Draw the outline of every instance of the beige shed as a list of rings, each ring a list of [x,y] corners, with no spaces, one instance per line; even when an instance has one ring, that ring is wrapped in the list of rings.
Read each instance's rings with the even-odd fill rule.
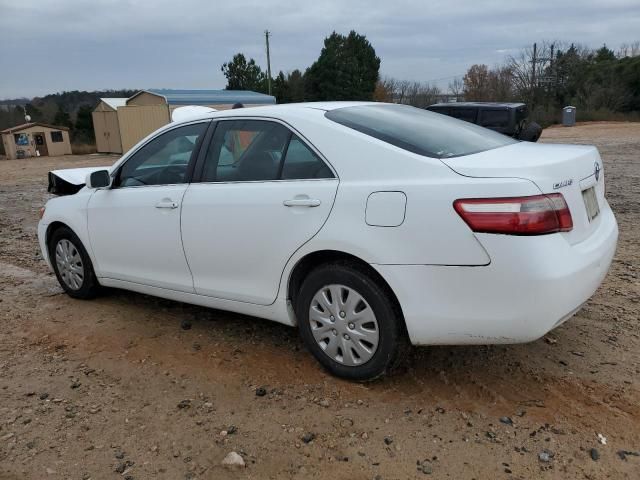
[[[169,108],[166,98],[160,95],[145,91],[141,91],[129,98],[101,98],[99,103],[92,113],[97,151],[103,153],[124,153],[143,138],[170,121]]]
[[[25,158],[39,156],[59,156],[72,154],[68,127],[55,126],[37,122],[30,122],[0,131],[6,155],[8,159]]]
[[[92,114],[96,143],[97,152],[110,153],[122,153],[121,137],[117,111],[118,107],[125,106],[127,98],[101,98],[99,104],[94,110]]]

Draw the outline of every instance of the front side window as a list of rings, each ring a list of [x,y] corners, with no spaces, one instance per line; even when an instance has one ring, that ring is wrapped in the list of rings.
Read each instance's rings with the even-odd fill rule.
[[[314,152],[286,127],[276,122],[257,120],[232,120],[230,121],[221,121],[216,128],[206,158],[202,178],[202,182],[235,182],[303,179],[320,178],[333,178],[332,172]]]
[[[446,158],[472,154],[512,144],[517,141],[502,134],[465,122],[418,108],[402,105],[358,105],[358,106],[339,108],[326,112],[325,117],[333,121],[390,144],[416,154],[434,158]]]
[[[164,133],[147,143],[125,162],[118,172],[115,182],[116,187],[180,184],[186,182],[188,166],[193,159],[195,149],[201,136],[205,133],[208,123],[205,122],[179,127]]]

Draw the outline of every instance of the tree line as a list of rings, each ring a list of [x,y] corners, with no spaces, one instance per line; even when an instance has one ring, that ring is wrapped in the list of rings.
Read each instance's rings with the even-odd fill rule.
[[[640,42],[624,44],[615,52],[605,45],[595,50],[579,45],[545,41],[506,57],[501,65],[490,67],[484,64],[473,64],[462,77],[453,78],[446,89],[432,83],[379,76],[380,61],[367,38],[353,31],[346,36],[334,32],[324,40],[324,46],[317,60],[305,70],[296,69],[287,73],[280,71],[272,81],[272,92],[278,103],[325,100],[372,100],[407,104],[422,108],[441,101],[508,101],[527,103],[534,119],[546,124],[560,120],[562,106],[570,105],[578,107],[578,119],[607,119],[616,114],[637,114],[640,109]],[[220,67],[227,80],[227,89],[246,89],[267,93],[267,76],[253,58],[248,60],[241,52]]]
[[[640,42],[624,45],[616,52],[605,45],[595,50],[575,44],[564,46],[549,42],[543,42],[535,47],[528,48],[507,57],[502,65],[491,68],[483,64],[477,64],[470,67],[463,78],[463,97],[470,101],[519,101],[527,103],[531,110],[552,121],[557,119],[563,106],[570,105],[577,107],[579,118],[582,111],[584,120],[586,114],[606,119],[614,114],[627,114],[640,111]]]
[[[286,74],[281,70],[272,81],[272,93],[276,98],[277,103],[286,103],[308,101],[343,100],[373,100],[379,76],[380,60],[371,44],[364,36],[352,30],[347,36],[334,32],[325,38],[323,47],[317,60],[303,71],[296,69]],[[237,53],[230,61],[223,64],[221,69],[227,80],[226,90],[251,90],[268,94],[268,82],[267,75],[252,57],[248,61],[243,53]]]

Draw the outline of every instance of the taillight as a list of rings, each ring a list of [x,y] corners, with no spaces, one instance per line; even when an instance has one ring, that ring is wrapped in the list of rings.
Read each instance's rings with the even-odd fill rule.
[[[537,235],[570,231],[573,227],[571,214],[564,198],[559,192],[554,194],[518,197],[460,199],[455,201],[453,205],[456,211],[474,232],[507,234],[516,235]]]

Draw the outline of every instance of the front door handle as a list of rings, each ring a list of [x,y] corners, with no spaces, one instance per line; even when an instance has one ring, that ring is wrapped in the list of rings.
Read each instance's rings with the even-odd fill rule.
[[[164,209],[174,209],[178,208],[178,203],[173,201],[169,199],[163,199],[155,205],[155,208]]]
[[[296,198],[292,199],[286,200],[283,203],[284,206],[289,207],[315,207],[319,206],[322,202],[318,199],[304,198]]]

